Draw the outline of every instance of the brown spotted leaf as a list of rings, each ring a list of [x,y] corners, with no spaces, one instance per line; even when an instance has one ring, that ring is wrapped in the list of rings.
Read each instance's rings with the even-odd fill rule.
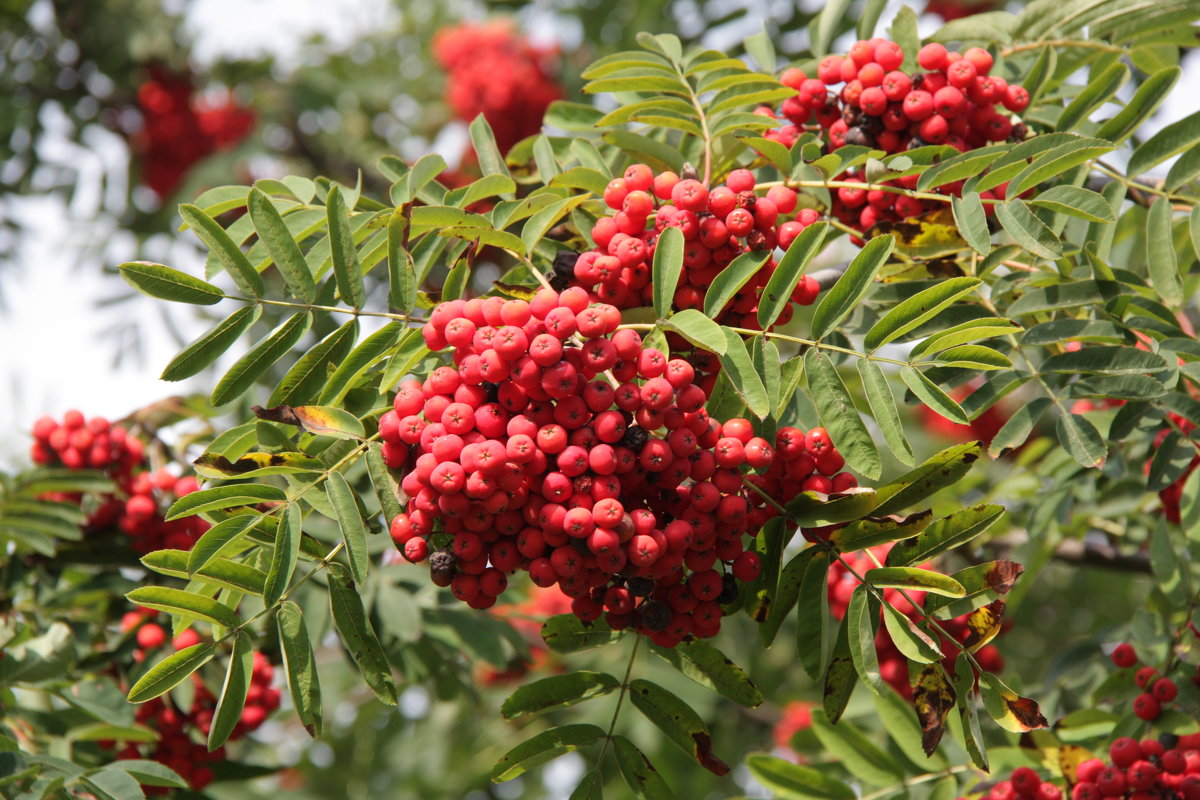
[[[941,663],[926,664],[913,683],[913,700],[922,732],[922,746],[926,755],[931,755],[936,749],[944,734],[947,717],[956,700],[955,691]]]
[[[196,473],[203,477],[213,479],[248,478],[264,475],[322,471],[326,468],[319,460],[294,452],[275,453],[257,452],[250,452],[233,461],[223,456],[210,453],[203,454],[193,461]]]
[[[976,610],[967,616],[966,623],[968,634],[963,644],[970,652],[975,653],[999,633],[1002,624],[1005,607],[1005,601],[997,600],[992,603]]]
[[[1002,727],[1013,732],[1022,733],[1037,729],[1048,727],[1048,723],[1034,700],[1019,695],[993,674],[980,675],[980,685],[986,707],[990,716]]]
[[[651,722],[666,734],[668,738],[697,760],[701,766],[719,776],[727,774],[731,769],[712,753],[712,740],[706,725],[697,713],[686,703],[668,690],[649,681],[638,679],[629,684],[629,696],[634,706]]]

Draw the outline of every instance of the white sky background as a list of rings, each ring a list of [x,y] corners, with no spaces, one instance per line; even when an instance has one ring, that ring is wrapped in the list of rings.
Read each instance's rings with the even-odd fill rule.
[[[119,368],[113,368],[114,342],[101,336],[117,320],[112,309],[97,308],[97,301],[121,292],[124,285],[100,275],[96,256],[80,261],[80,249],[90,242],[104,242],[106,263],[115,264],[133,257],[133,239],[118,230],[85,226],[102,198],[86,193],[102,172],[120,172],[121,142],[114,136],[80,149],[63,140],[50,146],[51,156],[80,168],[82,189],[69,205],[50,198],[25,198],[11,209],[31,231],[17,243],[17,268],[5,270],[0,279],[0,407],[8,412],[0,436],[0,469],[11,469],[27,463],[28,431],[37,417],[79,407],[86,415],[116,418],[169,395],[210,388],[203,374],[193,381],[167,385],[156,377],[180,346],[163,321],[164,305],[188,340],[206,327],[194,319],[191,307],[142,298],[116,306],[120,315],[132,315],[140,325],[142,359],[127,358]],[[349,45],[363,32],[386,26],[396,12],[388,0],[195,0],[188,7],[188,24],[197,36],[195,56],[203,64],[226,55],[249,56],[265,52],[277,53],[285,64],[296,64],[301,39],[320,31],[335,45]],[[1200,82],[1200,61],[1194,56],[1187,63],[1185,75],[1152,124],[1156,128],[1197,111],[1200,100],[1185,88]],[[195,249],[160,238],[154,258],[194,274],[203,274]],[[543,40],[563,35],[565,48],[576,44],[577,28],[562,25],[536,7],[528,19],[533,37]],[[712,46],[721,47],[756,31],[757,23],[749,20],[714,33]],[[443,138],[435,147],[452,155],[461,151],[461,145]],[[922,33],[929,33],[939,24],[935,18],[922,18]],[[227,365],[246,347],[244,342],[223,363]],[[889,20],[899,3],[894,2],[882,19]],[[847,42],[837,42],[834,51],[844,50]]]

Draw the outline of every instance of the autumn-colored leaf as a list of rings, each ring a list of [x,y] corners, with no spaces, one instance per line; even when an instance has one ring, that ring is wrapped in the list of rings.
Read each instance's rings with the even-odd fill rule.
[[[941,740],[945,730],[946,719],[956,700],[955,692],[941,663],[926,664],[913,683],[913,700],[922,731],[922,746],[926,755],[932,755]]]
[[[985,645],[999,633],[1002,625],[1005,601],[997,600],[978,609],[967,616],[966,623],[968,634],[963,644],[972,653],[976,652]]]

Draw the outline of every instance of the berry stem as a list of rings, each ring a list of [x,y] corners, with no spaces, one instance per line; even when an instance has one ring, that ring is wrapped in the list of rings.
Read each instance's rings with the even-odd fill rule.
[[[612,739],[622,706],[627,693],[633,668],[642,637],[635,634],[633,644],[621,684],[616,705],[599,755],[597,759],[597,768],[598,768]]]

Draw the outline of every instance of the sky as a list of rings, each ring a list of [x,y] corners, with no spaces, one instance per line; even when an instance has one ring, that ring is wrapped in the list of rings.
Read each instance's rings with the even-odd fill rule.
[[[104,201],[99,176],[122,175],[123,146],[115,135],[101,135],[82,149],[65,138],[48,143],[48,156],[81,170],[80,190],[67,202],[45,197],[25,198],[11,210],[32,231],[17,242],[15,265],[0,277],[0,409],[7,409],[7,425],[0,429],[0,471],[26,464],[29,428],[44,413],[59,417],[70,408],[114,419],[169,395],[207,389],[205,375],[176,385],[158,381],[157,374],[182,345],[206,328],[189,310],[142,297],[99,308],[97,303],[129,292],[123,283],[101,274],[101,265],[114,266],[134,253],[134,240],[104,216],[95,221],[95,211]],[[196,0],[187,6],[187,23],[196,35],[195,57],[203,64],[226,55],[248,56],[271,51],[285,64],[298,64],[301,40],[318,30],[336,44],[350,44],[362,32],[384,26],[397,11],[388,0]],[[203,274],[199,253],[193,243],[160,237],[148,244],[154,259],[197,275]],[[1152,124],[1158,127],[1197,111],[1200,101],[1194,93],[1176,90]],[[536,12],[528,21],[537,38],[554,37],[553,19]],[[1200,59],[1193,53],[1179,87],[1194,86],[1200,81]],[[134,320],[142,334],[136,341],[114,338],[113,327]],[[448,136],[434,145],[451,156],[461,151],[461,144]],[[937,26],[935,18],[922,18],[923,34]],[[103,242],[103,251],[88,250],[88,243]],[[229,365],[241,349],[217,364]],[[114,185],[106,202],[121,193]],[[125,354],[120,364],[113,364],[117,352]],[[849,42],[837,42],[835,51]]]

